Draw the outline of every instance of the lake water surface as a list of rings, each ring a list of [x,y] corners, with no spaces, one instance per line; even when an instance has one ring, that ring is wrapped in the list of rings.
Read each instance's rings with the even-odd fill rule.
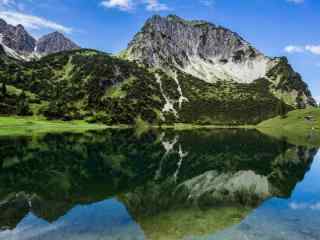
[[[151,131],[144,133],[138,133],[133,130],[107,130],[94,132],[54,134],[24,137],[0,137],[0,240],[140,240],[144,239],[159,240],[191,239],[234,240],[320,240],[320,155],[317,148],[293,145],[284,140],[274,139],[252,130],[230,130]]]

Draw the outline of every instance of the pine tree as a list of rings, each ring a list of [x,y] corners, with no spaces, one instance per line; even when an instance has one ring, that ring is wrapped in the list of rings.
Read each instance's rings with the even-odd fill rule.
[[[23,116],[32,115],[32,114],[29,107],[29,103],[26,95],[24,91],[19,95],[17,102],[17,115]]]
[[[4,80],[3,79],[2,86],[1,90],[2,96],[6,96],[7,92],[6,81]]]
[[[287,116],[286,106],[283,100],[282,99],[278,102],[277,107],[277,114],[282,118],[286,118]]]

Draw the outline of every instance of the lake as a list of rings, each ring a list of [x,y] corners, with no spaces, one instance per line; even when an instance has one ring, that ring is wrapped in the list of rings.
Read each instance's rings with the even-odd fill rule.
[[[191,130],[185,131],[163,130],[153,130],[146,132],[139,132],[131,129],[123,130],[114,129],[81,133],[46,134],[27,136],[0,137],[0,240],[125,240],[160,239],[173,240],[177,239],[214,240],[313,240],[320,239],[320,155],[317,148],[289,144],[285,139],[273,139],[254,130],[236,129]]]

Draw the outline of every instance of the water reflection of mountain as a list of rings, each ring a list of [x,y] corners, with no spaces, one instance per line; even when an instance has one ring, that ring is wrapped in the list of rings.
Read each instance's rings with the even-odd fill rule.
[[[64,215],[77,204],[88,204],[116,196],[126,207],[131,215],[143,229],[146,235],[151,238],[160,239],[164,236],[179,238],[184,236],[211,233],[238,222],[246,216],[250,210],[271,196],[288,197],[297,182],[301,181],[317,150],[293,146],[285,142],[269,138],[255,131],[237,130],[184,131],[180,132],[168,131],[161,133],[149,132],[139,137],[130,130],[109,130],[98,132],[90,132],[83,134],[71,134],[47,135],[40,138],[34,137],[4,138],[0,139],[0,159],[2,167],[0,173],[0,227],[5,228],[14,228],[29,211],[43,219],[52,222]]]

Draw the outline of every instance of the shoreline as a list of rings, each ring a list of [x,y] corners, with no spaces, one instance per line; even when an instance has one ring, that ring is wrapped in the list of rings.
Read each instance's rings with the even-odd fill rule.
[[[145,124],[141,126],[137,125],[129,125],[121,124],[115,125],[109,125],[94,123],[89,123],[83,120],[68,121],[56,120],[48,120],[41,117],[0,116],[0,136],[26,136],[30,135],[51,133],[76,132],[80,133],[92,130],[115,129],[135,129],[141,132],[145,132],[153,129],[174,130],[178,131],[202,129],[253,129],[271,137],[281,139],[285,139],[290,143],[297,145],[305,145],[317,147],[320,147],[320,108],[310,108],[312,109],[296,110],[288,113],[288,117],[284,118],[277,117],[272,119],[267,120],[257,125],[201,125],[181,123],[175,123],[171,125],[167,124],[159,125],[153,125]],[[306,117],[314,116],[312,121],[307,121]]]

